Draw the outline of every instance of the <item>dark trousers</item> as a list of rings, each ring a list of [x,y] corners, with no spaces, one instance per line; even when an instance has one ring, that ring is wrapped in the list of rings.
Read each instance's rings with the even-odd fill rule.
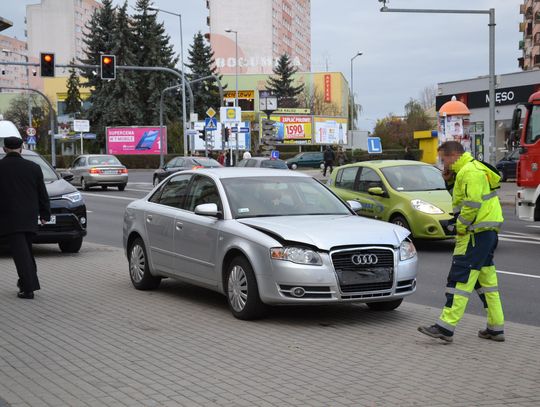
[[[10,246],[11,254],[15,264],[19,279],[19,283],[21,291],[28,292],[39,290],[40,286],[37,274],[37,269],[35,260],[32,251],[32,245],[33,233],[23,232],[7,235]]]
[[[329,166],[330,170],[330,175],[333,171],[333,161],[325,161],[324,164],[323,176],[326,176],[327,169]]]

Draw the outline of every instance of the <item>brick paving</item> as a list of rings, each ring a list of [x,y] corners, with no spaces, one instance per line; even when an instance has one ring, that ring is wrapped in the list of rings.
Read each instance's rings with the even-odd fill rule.
[[[3,253],[0,260],[0,406],[346,406],[540,406],[540,354],[538,347],[539,327],[507,323],[507,342],[496,343],[479,339],[475,332],[484,325],[484,318],[466,315],[459,327],[452,345],[446,345],[419,334],[415,327],[434,321],[440,310],[405,302],[397,311],[385,313],[371,312],[363,305],[281,308],[273,309],[268,318],[252,323],[232,318],[222,295],[170,280],[164,280],[160,289],[150,292],[136,291],[130,284],[125,257],[120,249],[85,243],[80,254],[72,255],[60,254],[56,246],[36,246],[36,253],[42,289],[33,301],[16,299],[16,273],[11,259]]]

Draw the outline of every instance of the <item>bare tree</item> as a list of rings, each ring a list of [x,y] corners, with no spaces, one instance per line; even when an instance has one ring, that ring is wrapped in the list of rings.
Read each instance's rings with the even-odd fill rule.
[[[311,110],[311,114],[315,115],[334,116],[339,116],[343,115],[342,109],[340,109],[336,103],[332,102],[325,102],[324,97],[324,93],[319,87],[315,86],[312,91],[308,88],[304,87],[303,91],[297,96],[299,107],[309,108]]]
[[[419,102],[423,109],[427,110],[435,106],[436,102],[436,96],[437,88],[434,84],[430,86],[426,86],[420,93]]]

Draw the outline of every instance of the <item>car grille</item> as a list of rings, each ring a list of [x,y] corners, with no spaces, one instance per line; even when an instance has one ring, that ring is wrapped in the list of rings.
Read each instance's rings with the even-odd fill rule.
[[[361,249],[362,248],[336,252],[331,254],[333,265],[339,280],[341,291],[345,293],[388,290],[392,289],[394,277],[394,254],[393,250],[384,248],[371,248]],[[358,256],[355,260],[357,264],[353,261],[354,256]]]

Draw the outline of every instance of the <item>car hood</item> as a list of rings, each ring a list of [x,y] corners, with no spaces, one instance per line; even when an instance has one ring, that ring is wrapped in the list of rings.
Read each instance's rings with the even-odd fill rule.
[[[337,246],[360,245],[390,245],[396,247],[409,235],[409,231],[401,227],[388,223],[351,215],[311,215],[307,216],[287,216],[239,219],[238,221],[243,224],[273,235],[277,235],[281,240],[304,243],[322,250],[329,250]]]
[[[452,213],[452,198],[447,190],[436,190],[432,191],[412,191],[408,192],[398,191],[404,197],[411,200],[415,199],[419,199],[432,204],[438,207],[444,211],[448,213]]]
[[[45,183],[48,194],[50,198],[61,196],[62,195],[78,191],[74,186],[67,182],[63,179],[58,179],[58,180],[50,182]]]

